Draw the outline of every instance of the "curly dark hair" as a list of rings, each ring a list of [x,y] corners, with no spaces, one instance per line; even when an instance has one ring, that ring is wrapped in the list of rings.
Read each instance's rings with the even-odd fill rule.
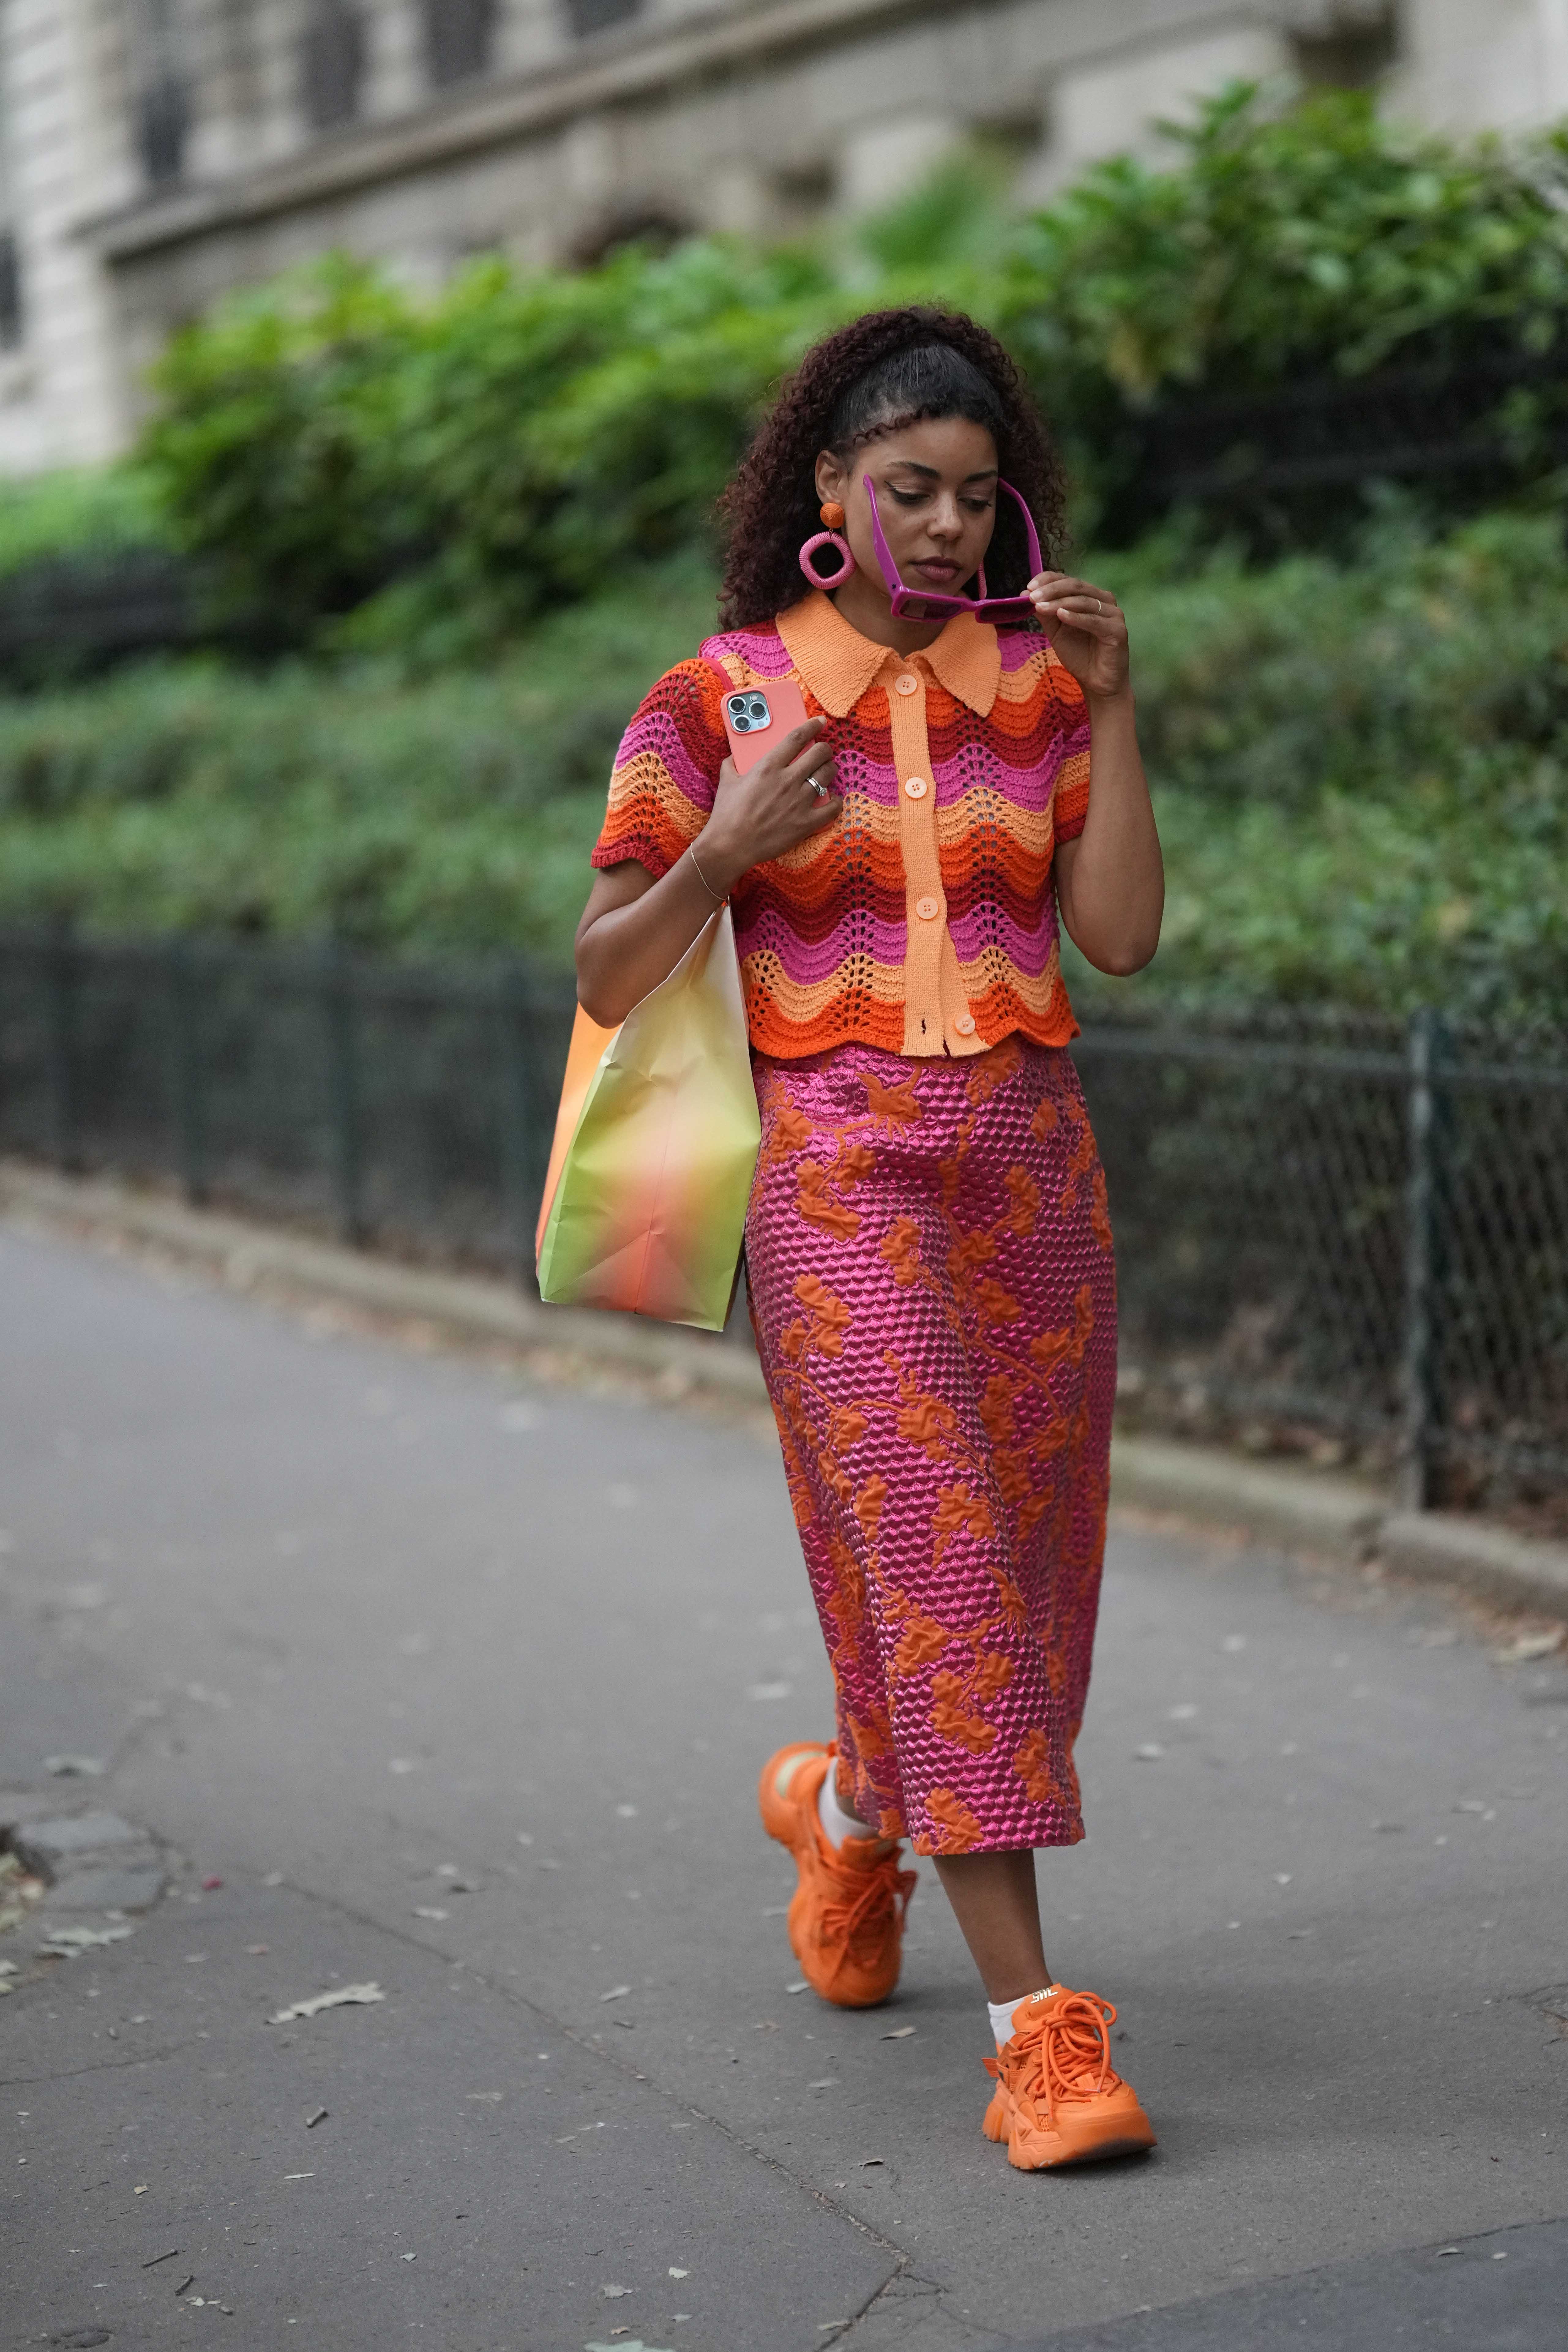
[[[961,415],[985,425],[995,438],[1001,474],[1021,492],[1035,517],[1047,565],[1057,563],[1065,540],[1065,482],[1047,429],[1010,356],[989,331],[964,314],[915,306],[865,314],[814,345],[781,393],[719,503],[728,551],[719,605],[721,626],[733,629],[769,620],[805,596],[809,587],[797,563],[800,544],[821,527],[814,477],[816,457],[825,446],[844,457],[863,442],[923,418]],[[1018,594],[1027,577],[1026,544],[1021,520],[1009,501],[1000,509],[986,574],[991,593]]]

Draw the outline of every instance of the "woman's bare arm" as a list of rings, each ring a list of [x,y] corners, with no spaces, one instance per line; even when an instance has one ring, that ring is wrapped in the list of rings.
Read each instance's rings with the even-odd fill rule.
[[[591,1019],[606,1027],[616,1026],[640,1000],[670,973],[717,906],[746,872],[837,821],[844,804],[837,792],[837,770],[821,740],[826,722],[817,718],[792,730],[742,778],[728,758],[722,765],[712,810],[697,843],[658,880],[636,861],[619,864],[597,874],[576,933],[575,950],[579,1002]],[[812,777],[827,788],[825,795],[811,789]]]
[[[1084,831],[1077,839],[1058,845],[1054,857],[1057,889],[1065,929],[1090,962],[1107,974],[1131,975],[1150,962],[1158,946],[1163,904],[1163,868],[1156,825],[1137,740],[1126,623],[1110,591],[1057,574],[1041,574],[1029,588],[1059,658],[1083,687],[1090,718],[1092,784]]]

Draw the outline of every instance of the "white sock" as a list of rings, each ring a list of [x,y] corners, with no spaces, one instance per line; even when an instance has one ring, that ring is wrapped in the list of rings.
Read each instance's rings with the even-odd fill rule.
[[[1033,1995],[1021,1995],[1010,2000],[988,2003],[988,2013],[997,2049],[1001,2049],[1013,2036],[1013,2019],[1015,2011],[1023,2000],[1037,1997]],[[1048,1991],[1054,1989],[1048,1984],[1042,1990]]]
[[[872,1839],[878,1832],[856,1816],[843,1809],[837,1797],[835,1762],[830,1759],[829,1768],[823,1779],[818,1800],[818,1818],[825,1834],[830,1844],[837,1848],[847,1839]]]

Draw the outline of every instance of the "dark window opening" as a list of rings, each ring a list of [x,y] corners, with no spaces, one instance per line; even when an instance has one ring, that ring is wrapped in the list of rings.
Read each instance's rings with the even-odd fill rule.
[[[1398,50],[1397,28],[1392,5],[1380,16],[1321,35],[1297,35],[1292,41],[1296,60],[1304,79],[1315,85],[1349,89],[1367,87],[1376,82],[1395,60]]]
[[[594,267],[618,250],[635,246],[658,253],[668,252],[692,233],[691,223],[657,203],[629,201],[617,206],[582,234],[572,247],[571,258],[580,267]]]
[[[358,12],[342,0],[318,0],[300,42],[300,73],[303,110],[312,128],[324,131],[351,121],[358,114],[365,57],[363,26]]]
[[[138,105],[139,143],[145,178],[154,186],[164,186],[179,181],[183,177],[190,117],[188,95],[183,79],[167,72],[143,89]]]
[[[484,73],[491,63],[497,14],[496,0],[425,0],[425,37],[428,76],[435,85],[443,86]]]
[[[15,231],[0,229],[0,350],[12,351],[17,349],[24,340],[24,323],[19,253]]]
[[[570,26],[574,36],[584,37],[628,21],[640,12],[641,0],[567,0],[567,11]]]

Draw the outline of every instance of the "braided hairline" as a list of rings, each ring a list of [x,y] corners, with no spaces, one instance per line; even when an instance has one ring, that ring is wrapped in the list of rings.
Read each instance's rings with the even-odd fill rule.
[[[834,447],[835,454],[848,455],[879,438],[901,431],[917,423],[937,417],[942,412],[928,404],[908,409],[897,415],[887,415],[867,425],[840,443],[826,445]]]
[[[808,593],[798,565],[798,546],[820,528],[814,477],[816,457],[828,442],[831,414],[847,387],[883,360],[924,343],[945,342],[966,358],[992,383],[1005,419],[997,453],[1003,474],[1022,494],[1037,520],[1046,562],[1054,564],[1065,537],[1065,484],[1046,427],[1009,354],[988,331],[963,314],[914,307],[867,314],[839,329],[808,352],[763,424],[720,502],[729,553],[720,599],[721,625],[729,629],[765,623]],[[855,446],[919,420],[913,415],[879,421],[856,436]]]

